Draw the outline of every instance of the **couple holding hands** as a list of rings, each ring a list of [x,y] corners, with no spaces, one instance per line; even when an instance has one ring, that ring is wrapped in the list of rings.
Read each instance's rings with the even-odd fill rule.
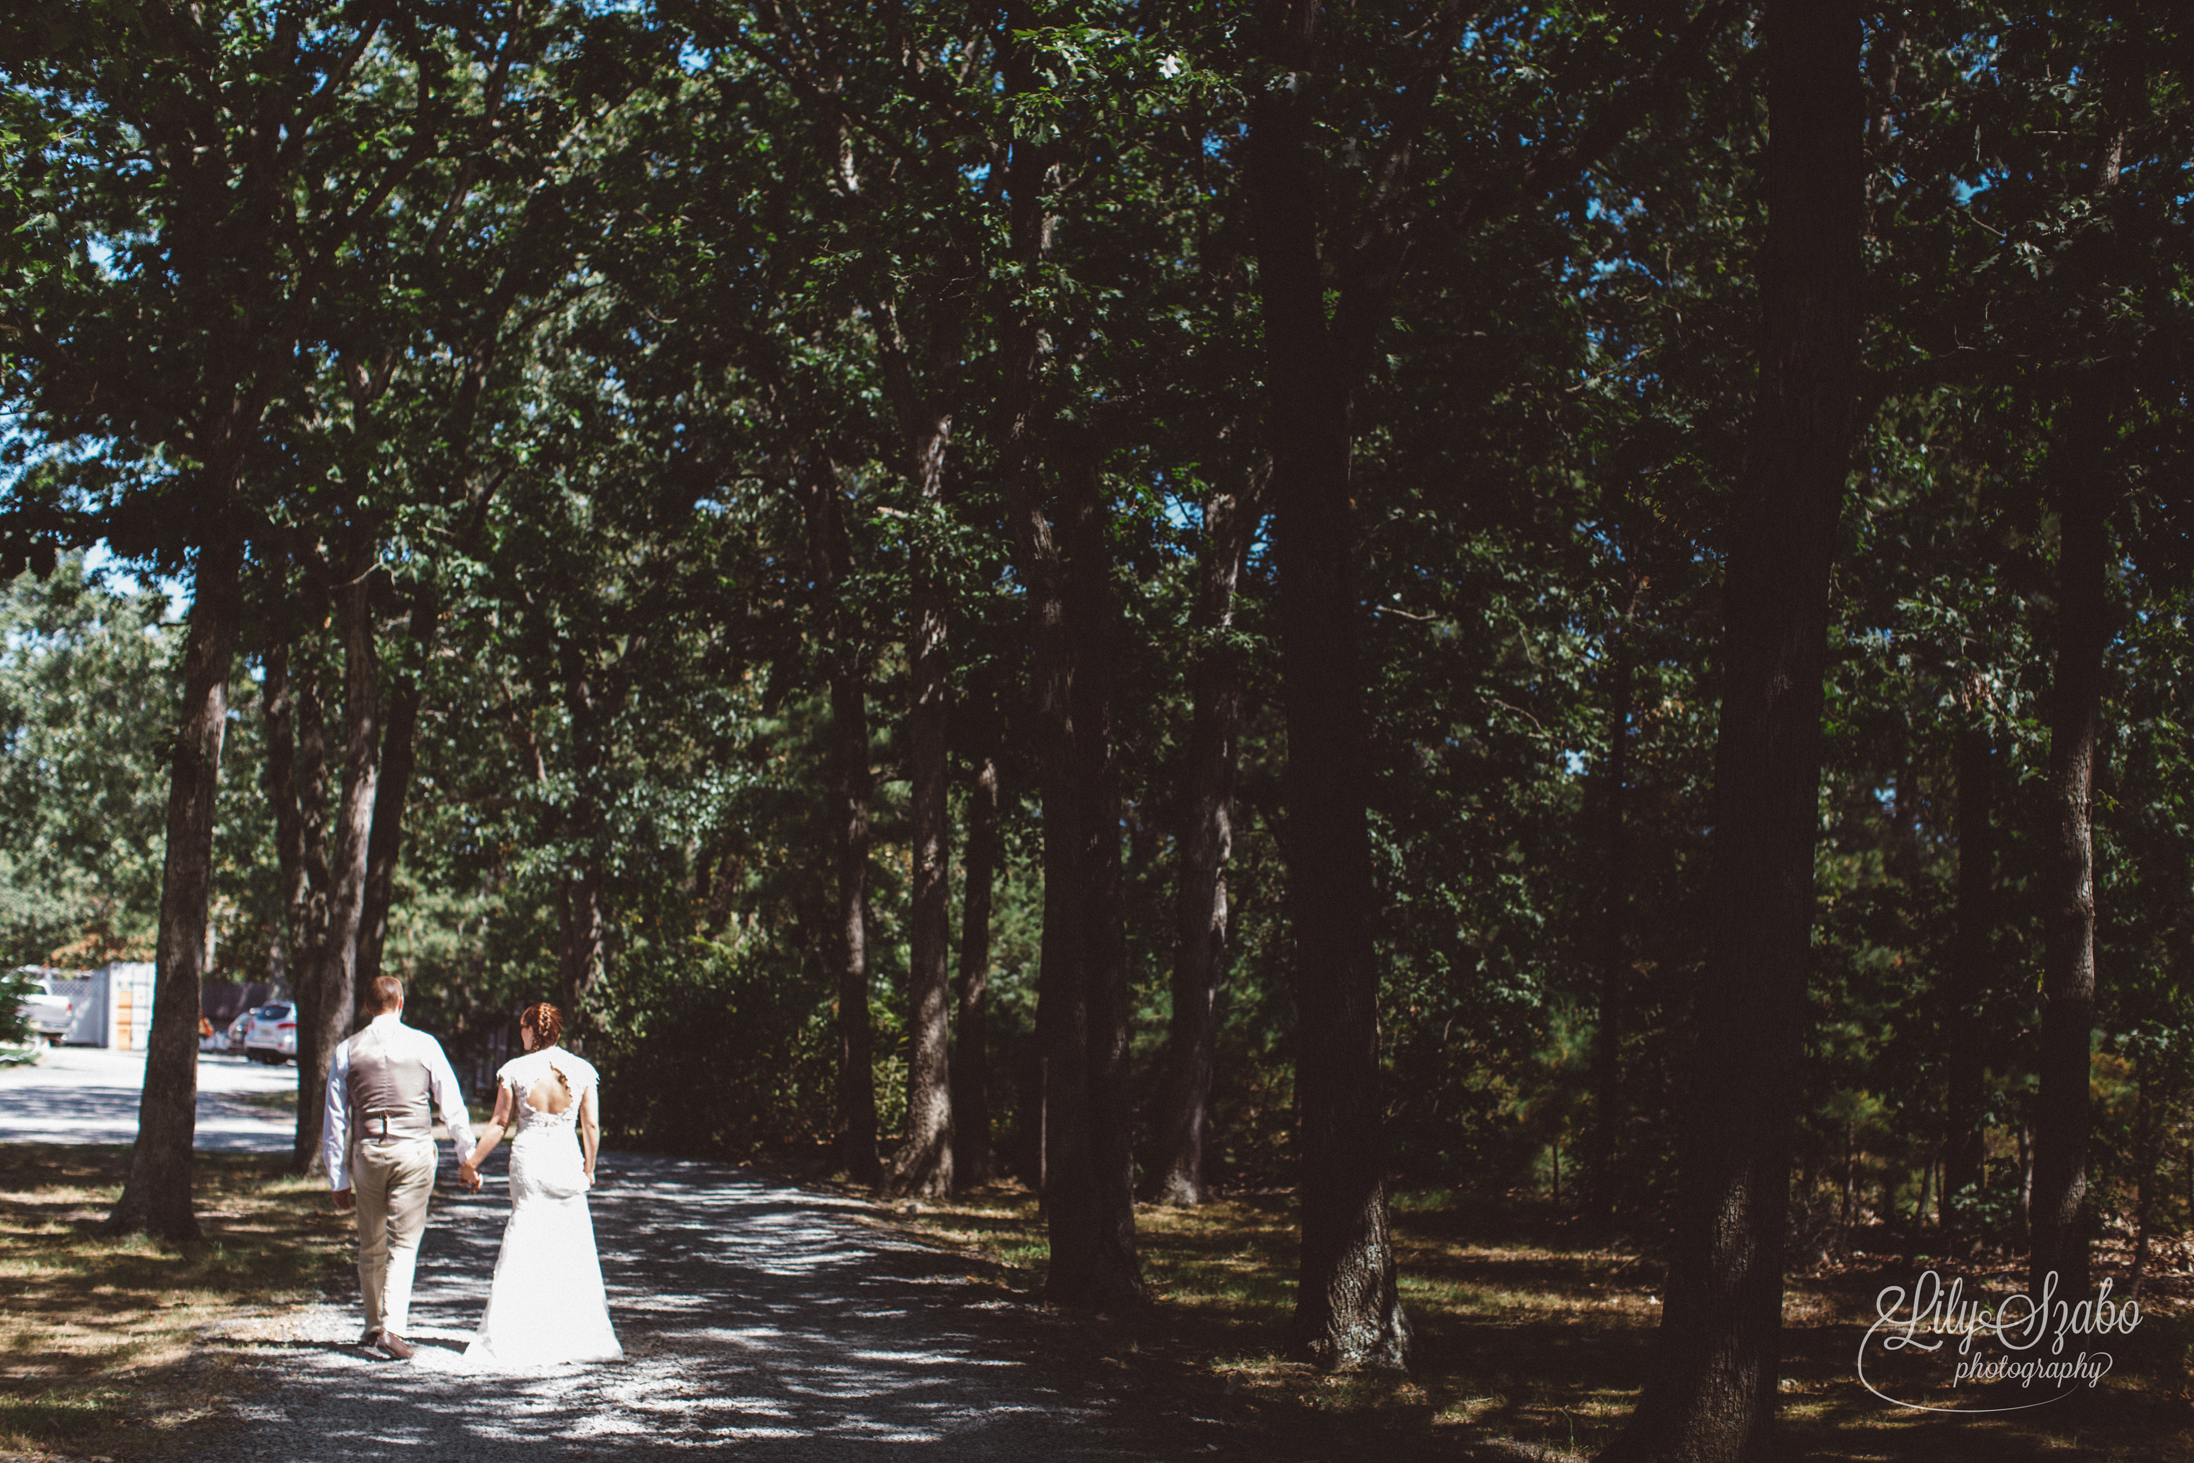
[[[476,1144],[456,1078],[437,1040],[402,1023],[403,986],[395,977],[381,976],[367,993],[371,1022],[334,1053],[327,1088],[322,1150],[337,1209],[355,1210],[358,1226],[358,1267],[365,1317],[362,1346],[407,1361],[416,1350],[405,1338],[415,1266],[436,1170],[433,1123],[440,1113],[468,1188],[480,1189],[479,1166],[508,1133],[511,1213],[496,1264],[486,1311],[456,1370],[498,1372],[621,1358],[622,1350],[610,1321],[587,1201],[599,1146],[598,1076],[593,1066],[558,1046],[562,1014],[547,1002],[530,1006],[519,1017],[523,1054],[498,1071],[494,1116]]]

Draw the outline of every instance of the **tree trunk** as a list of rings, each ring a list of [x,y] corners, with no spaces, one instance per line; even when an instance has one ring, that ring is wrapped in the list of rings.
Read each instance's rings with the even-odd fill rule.
[[[1943,1190],[1946,1232],[1965,1232],[1970,1207],[1977,1201],[1984,1155],[1983,1086],[1985,1064],[1983,1003],[1989,984],[1989,937],[1993,912],[1992,745],[1978,705],[1970,705],[1956,735],[1956,804],[1958,859],[1954,945],[1944,1019],[1947,1074],[1947,1125]]]
[[[361,990],[380,974],[401,844],[403,820],[417,763],[417,729],[423,706],[423,688],[417,671],[398,675],[389,700],[371,829],[356,978]],[[411,616],[409,629],[415,653],[423,659],[435,639],[438,620],[432,592],[423,589]]]
[[[1604,873],[1597,1029],[1593,1054],[1595,1105],[1589,1161],[1589,1205],[1596,1218],[1612,1217],[1617,1207],[1616,1168],[1620,1119],[1620,1051],[1626,990],[1626,916],[1628,885],[1624,806],[1628,777],[1629,734],[1634,692],[1628,613],[1612,628],[1607,649],[1609,663],[1608,758],[1604,789]]]
[[[1656,1362],[1632,1421],[1603,1458],[1765,1463],[1774,1453],[1785,1232],[1803,1046],[1831,559],[1854,429],[1861,314],[1863,178],[1859,16],[1855,0],[1769,0],[1764,21],[1768,71],[1767,233],[1760,262],[1764,324],[1759,394],[1726,566],[1724,680],[1717,751],[1709,953],[1694,1015],[1698,1040],[1680,1150],[1677,1226]]]
[[[2016,1134],[2017,1152],[2020,1174],[2017,1205],[2015,1211],[2017,1237],[2022,1240],[2030,1239],[2032,1230],[2031,1219],[2033,1184],[2033,1159],[2030,1126],[2022,1122]]]
[[[239,619],[242,545],[231,540],[200,550],[184,660],[183,695],[171,762],[153,1013],[137,1134],[127,1180],[100,1232],[110,1236],[142,1231],[175,1242],[199,1237],[192,1201],[198,1049],[219,762],[226,728],[229,674]]]
[[[1091,585],[1091,553],[1076,567],[1063,562],[1045,514],[1035,439],[1040,328],[1028,298],[1010,287],[1001,309],[1000,470],[1017,573],[1025,586],[1041,783],[1044,895],[1037,1015],[1041,1124],[1039,1163],[1049,1245],[1045,1295],[1056,1304],[1093,1307],[1132,1306],[1144,1297],[1134,1232],[1123,1070],[1113,1071],[1113,1025],[1125,1032],[1124,944],[1112,945],[1120,931],[1102,929],[1108,900],[1116,922],[1118,906],[1117,792],[1108,797],[1110,686],[1082,687],[1083,676],[1108,682],[1110,666],[1077,663],[1092,645],[1109,646],[1111,607],[1106,587]],[[1051,164],[1043,145],[1024,135],[1012,140],[1005,177],[1009,254],[1027,281],[1048,250],[1047,187]],[[1094,460],[1074,464],[1067,487],[1069,526],[1103,520],[1102,485]],[[1011,42],[1001,61],[1009,96],[1037,86],[1027,48]],[[1027,6],[1007,5],[1003,30],[1010,39],[1034,22]],[[1104,746],[1082,748],[1083,715],[1100,718],[1089,730]],[[1109,869],[1087,870],[1084,862],[1109,848]],[[1109,805],[1111,844],[1100,827]]]
[[[909,605],[909,705],[910,817],[913,846],[909,935],[907,1138],[894,1157],[888,1177],[891,1192],[937,1198],[950,1193],[953,1183],[949,1042],[951,1006],[949,971],[949,766],[946,741],[949,695],[945,592],[934,558],[943,545],[927,545],[915,555]],[[932,510],[941,505],[944,459],[951,426],[950,416],[910,414],[909,459],[920,502]]]
[[[561,1002],[569,1025],[576,1027],[603,972],[605,961],[604,917],[600,870],[591,853],[583,854],[578,867],[562,879],[560,890],[562,949],[560,964]],[[576,1050],[583,1043],[583,1037],[571,1037],[564,1043]]]
[[[2136,1195],[2134,1211],[2134,1249],[2128,1285],[2128,1300],[2139,1300],[2150,1254],[2150,1227],[2156,1201],[2170,1092],[2160,1070],[2161,1063],[2154,1048],[2143,1048],[2140,1060],[2133,1139],[2136,1171]]]
[[[912,852],[909,931],[907,1137],[886,1173],[892,1192],[942,1197],[953,1187],[950,1068],[949,833],[949,766],[945,739],[949,712],[949,668],[945,588],[936,557],[946,550],[940,539],[924,539],[913,555],[908,611],[910,813]],[[923,525],[941,524],[946,456],[954,420],[918,383],[893,309],[881,305],[873,313],[879,318],[886,392],[900,428],[907,479],[915,492]],[[938,303],[924,358],[927,377],[933,381],[958,358],[967,302],[956,291]]]
[[[281,921],[288,931],[286,959],[300,1037],[298,1058],[299,1100],[292,1158],[293,1172],[310,1172],[320,1153],[318,1119],[307,1128],[307,1087],[311,1084],[317,965],[325,940],[330,897],[326,842],[324,719],[318,693],[308,673],[297,686],[292,684],[292,645],[280,639],[266,650],[262,708],[267,760],[268,795],[275,814],[277,857],[282,893]]]
[[[2075,1304],[2089,1289],[2089,1217],[2086,1164],[2090,1120],[2091,1046],[2096,1004],[2092,802],[2103,658],[2109,637],[2106,602],[2108,495],[2100,478],[2109,419],[2091,387],[2079,390],[2070,405],[2059,471],[2059,615],[2051,735],[2051,793],[2054,805],[2049,833],[2046,925],[2031,1204],[2030,1294],[2039,1296],[2046,1276],[2056,1273],[2056,1294]]]
[[[968,704],[973,756],[969,792],[957,1006],[951,1063],[955,1178],[962,1188],[988,1184],[993,1173],[987,1018],[993,884],[1000,853],[999,725],[994,676],[986,669],[971,680]]]
[[[1929,1210],[1934,1207],[1935,1181],[1937,1158],[1932,1151],[1923,1154],[1919,1189],[1906,1237],[1905,1252],[1908,1262],[1916,1257],[1923,1242]]]
[[[1302,1232],[1297,1303],[1290,1330],[1293,1347],[1328,1368],[1406,1365],[1408,1327],[1400,1304],[1384,1183],[1384,1148],[1379,1089],[1378,975],[1369,918],[1374,897],[1367,819],[1368,739],[1362,712],[1356,601],[1351,570],[1349,386],[1325,314],[1325,286],[1317,255],[1316,189],[1309,168],[1310,120],[1303,97],[1293,90],[1269,89],[1252,106],[1247,177],[1258,258],[1274,448],[1274,489],[1286,735],[1288,911],[1294,933]]]
[[[262,705],[267,754],[268,799],[275,809],[277,855],[282,901],[282,970],[299,1010],[300,1031],[309,1016],[310,981],[326,929],[329,878],[326,843],[326,752],[324,714],[314,675],[295,666],[293,644],[282,640],[267,649]]]
[[[1119,616],[1111,581],[1110,506],[1096,462],[1086,457],[1067,469],[1065,514],[1067,635],[1071,646],[1073,746],[1076,766],[1079,919],[1085,1016],[1089,1187],[1094,1245],[1082,1303],[1103,1305],[1136,1302],[1143,1294],[1134,1218],[1129,1057],[1131,991],[1127,960],[1121,856],[1121,794],[1114,724],[1114,692]]]
[[[1851,1232],[1856,1218],[1856,1198],[1857,1152],[1855,1146],[1855,1118],[1847,1117],[1839,1227],[1839,1251],[1849,1252]]]
[[[560,1001],[565,1019],[564,1045],[584,1055],[589,1001],[606,968],[601,853],[603,834],[601,789],[597,786],[613,711],[619,699],[616,679],[612,675],[608,694],[598,694],[593,663],[586,647],[568,638],[557,649],[571,736],[575,793],[565,829],[572,852],[559,884]]]
[[[874,1082],[866,878],[870,844],[869,817],[870,770],[865,692],[857,666],[835,672],[831,684],[837,861],[836,963],[838,1055],[835,1130],[839,1161],[855,1183],[881,1185],[883,1172],[878,1149],[878,1117]]]
[[[1242,699],[1241,655],[1226,639],[1233,623],[1236,584],[1262,512],[1271,470],[1269,460],[1258,464],[1244,493],[1215,489],[1203,504],[1204,547],[1190,629],[1196,657],[1191,673],[1193,709],[1182,779],[1183,826],[1176,898],[1176,941],[1167,1070],[1158,1122],[1160,1148],[1145,1185],[1144,1197],[1165,1204],[1196,1207],[1209,1198],[1206,1144],[1213,1077],[1218,995],[1228,959],[1229,913],[1226,871],[1231,852],[1231,822]]]
[[[876,1186],[884,1177],[877,1146],[878,1122],[874,1085],[866,888],[870,846],[869,811],[872,780],[864,681],[858,631],[844,598],[853,566],[835,466],[820,448],[812,447],[801,456],[799,467],[815,575],[824,606],[820,617],[828,648],[832,719],[830,753],[837,864],[837,905],[833,946],[837,995],[836,1029],[838,1042],[834,1132],[838,1161],[854,1182]]]
[[[262,729],[265,754],[265,794],[274,814],[278,888],[277,937],[270,948],[283,949],[280,931],[293,925],[307,898],[308,886],[304,866],[305,839],[302,812],[296,793],[297,730],[295,697],[290,684],[291,646],[286,638],[277,637],[264,649],[261,697]]]
[[[371,611],[372,581],[376,571],[370,556],[354,564],[350,576],[336,591],[337,620],[344,653],[346,741],[342,784],[334,830],[327,926],[311,978],[314,995],[308,1021],[300,1009],[298,1053],[299,1085],[293,1164],[299,1172],[311,1172],[319,1165],[326,1082],[336,1047],[354,1031],[358,994],[356,979],[358,944],[364,905],[370,833],[379,771],[380,733],[379,677]]]

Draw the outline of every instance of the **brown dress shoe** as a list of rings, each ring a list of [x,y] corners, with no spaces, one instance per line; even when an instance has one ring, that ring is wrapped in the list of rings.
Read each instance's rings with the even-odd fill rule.
[[[376,1344],[379,1349],[396,1360],[409,1361],[414,1355],[414,1347],[402,1337],[392,1332],[383,1332]]]
[[[381,1328],[374,1328],[368,1330],[361,1335],[357,1344],[363,1348],[371,1349],[376,1346],[384,1333]]]

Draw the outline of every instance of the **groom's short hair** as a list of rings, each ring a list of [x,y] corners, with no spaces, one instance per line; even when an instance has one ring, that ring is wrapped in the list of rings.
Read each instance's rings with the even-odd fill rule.
[[[393,976],[383,975],[375,979],[370,986],[366,1002],[369,1013],[377,1015],[393,1012],[403,1003],[405,992],[401,980]]]

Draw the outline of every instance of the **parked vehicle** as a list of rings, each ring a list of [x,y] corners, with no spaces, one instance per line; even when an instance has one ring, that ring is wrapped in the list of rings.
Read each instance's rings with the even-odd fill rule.
[[[245,1053],[253,1061],[274,1064],[295,1060],[297,1052],[297,1032],[296,1009],[292,1002],[273,1002],[259,1007],[252,1012],[245,1033]]]
[[[49,1041],[59,1041],[66,1037],[74,1018],[74,1002],[54,992],[51,978],[42,975],[34,978],[35,991],[18,1001],[18,1009],[34,1034]]]
[[[255,1010],[248,1008],[229,1023],[225,1035],[226,1044],[225,1049],[229,1054],[243,1054],[246,1049],[246,1038],[255,1015]]]

